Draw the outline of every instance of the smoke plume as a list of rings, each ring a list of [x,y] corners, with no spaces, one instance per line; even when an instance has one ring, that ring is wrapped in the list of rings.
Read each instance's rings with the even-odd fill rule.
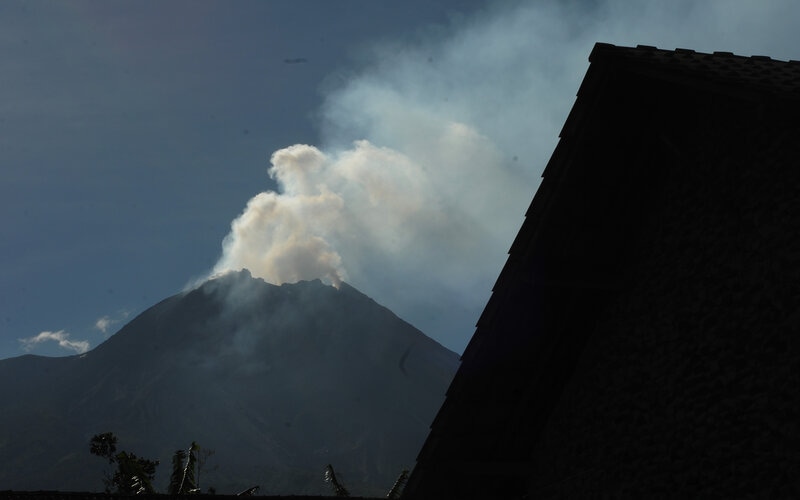
[[[739,1],[737,9],[728,9],[729,2],[677,2],[667,10],[661,2],[641,2],[633,9],[627,1],[506,3],[399,42],[382,44],[364,51],[359,71],[332,75],[326,85],[326,101],[320,114],[323,146],[294,145],[272,153],[269,175],[278,183],[278,190],[257,194],[233,223],[214,273],[244,268],[274,284],[319,277],[334,285],[346,280],[450,348],[461,351],[470,335],[531,199],[588,64],[587,57],[596,40],[625,45],[648,44],[668,48],[690,46],[699,50],[732,50],[748,55],[758,48],[730,42],[731,26],[750,41],[757,40],[769,17],[755,15],[755,3]],[[791,33],[785,20],[773,19],[776,28]],[[786,2],[772,12],[794,9]]]

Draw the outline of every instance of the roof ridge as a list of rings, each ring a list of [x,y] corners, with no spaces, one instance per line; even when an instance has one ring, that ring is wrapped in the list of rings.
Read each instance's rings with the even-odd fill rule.
[[[756,60],[770,61],[782,63],[795,63],[800,62],[800,60],[791,59],[787,60],[777,59],[770,56],[754,54],[749,56],[728,51],[701,52],[694,49],[684,48],[667,49],[658,47],[653,45],[638,44],[634,47],[629,46],[617,45],[606,42],[596,42],[590,55],[590,61],[596,51],[602,51],[606,50],[617,51],[645,51],[650,52],[655,51],[663,53],[693,54],[701,56],[734,57]]]
[[[662,49],[648,45],[639,45],[635,47],[617,46],[609,43],[597,42],[588,58],[591,63],[607,62],[620,63],[630,62],[633,71],[660,72],[665,69],[670,76],[681,75],[689,85],[695,79],[721,84],[748,87],[795,96],[800,95],[800,61],[791,60],[786,61],[762,55],[743,56],[726,51],[715,51],[711,53],[699,52],[688,48]]]

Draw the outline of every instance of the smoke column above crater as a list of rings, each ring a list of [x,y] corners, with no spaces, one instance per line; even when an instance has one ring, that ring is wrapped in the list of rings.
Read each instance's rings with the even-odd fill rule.
[[[522,54],[474,54],[467,62],[466,53],[484,37],[494,37],[494,33],[472,33],[473,41],[465,45],[464,30],[474,29],[464,26],[454,28],[447,37],[424,40],[402,49],[387,44],[365,55],[366,68],[354,76],[332,84],[321,113],[325,146],[294,145],[272,153],[269,174],[279,186],[276,192],[262,192],[251,199],[223,242],[223,255],[214,269],[215,273],[244,268],[274,284],[319,278],[334,285],[346,280],[444,344],[460,352],[472,330],[538,182],[532,151],[537,140],[529,137],[518,147],[509,150],[508,130],[527,137],[534,128],[529,122],[529,110],[521,110],[532,94],[530,75],[519,74],[519,81],[510,85],[505,76]]]
[[[690,46],[700,51],[731,50],[747,55],[759,49],[764,20],[781,32],[793,33],[787,16],[773,19],[750,15],[755,8],[742,0],[739,10],[730,10],[726,1],[680,2],[667,10],[657,1],[640,2],[635,10],[621,0],[601,0],[593,2],[509,2],[454,21],[451,25],[416,34],[415,39],[377,45],[362,53],[362,70],[330,76],[319,124],[323,138],[321,147],[297,144],[272,153],[269,175],[277,182],[278,191],[256,194],[233,224],[214,272],[247,268],[255,276],[276,284],[318,278],[335,285],[344,279],[451,349],[463,351],[502,265],[553,148],[588,64],[587,57],[596,40],[624,45],[649,44],[667,48]],[[742,37],[734,44],[729,35],[734,24]],[[782,10],[797,10],[784,1]]]
[[[506,160],[491,141],[469,126],[447,121],[433,128],[425,138],[431,145],[417,145],[419,150],[414,156],[364,140],[355,141],[350,149],[327,153],[308,145],[294,145],[273,153],[269,172],[279,186],[278,192],[261,192],[249,201],[243,213],[232,224],[231,231],[223,243],[223,255],[213,271],[217,273],[244,268],[273,284],[320,278],[336,286],[345,279],[426,332],[425,320],[451,320],[439,307],[451,305],[448,312],[464,314],[463,301],[483,302],[498,269],[533,186],[502,166]],[[524,203],[513,208],[511,220],[503,213],[515,201]],[[480,299],[469,295],[478,288]],[[466,329],[477,318],[467,318]]]

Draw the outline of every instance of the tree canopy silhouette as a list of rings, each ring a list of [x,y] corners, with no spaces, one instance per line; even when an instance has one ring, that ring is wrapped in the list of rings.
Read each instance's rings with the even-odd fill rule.
[[[177,495],[195,493],[199,493],[196,470],[198,461],[198,453],[200,449],[196,442],[192,442],[188,450],[178,449],[173,456],[172,463],[173,468],[169,486],[168,493],[172,495]]]
[[[111,431],[93,436],[90,441],[90,453],[105,459],[111,464],[116,464],[116,469],[113,474],[105,473],[104,481],[106,493],[131,494],[146,494],[155,492],[152,483],[155,474],[155,470],[159,462],[146,459],[125,451],[116,452],[117,439]]]

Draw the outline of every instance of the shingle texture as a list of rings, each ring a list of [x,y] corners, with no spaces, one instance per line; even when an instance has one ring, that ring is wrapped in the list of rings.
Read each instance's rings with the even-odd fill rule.
[[[800,497],[800,436],[800,153],[798,64],[762,58],[598,44],[591,54],[591,64],[528,213],[429,436],[407,488],[408,498],[487,498]]]
[[[637,71],[654,70],[673,77],[684,75],[699,78],[719,84],[744,86],[765,91],[773,91],[800,98],[800,61],[785,61],[775,60],[767,56],[752,56],[748,57],[726,52],[703,53],[687,49],[663,50],[653,47],[640,45],[635,48],[622,47],[606,44],[597,44],[589,58],[592,63],[602,63],[610,61],[636,67]]]

